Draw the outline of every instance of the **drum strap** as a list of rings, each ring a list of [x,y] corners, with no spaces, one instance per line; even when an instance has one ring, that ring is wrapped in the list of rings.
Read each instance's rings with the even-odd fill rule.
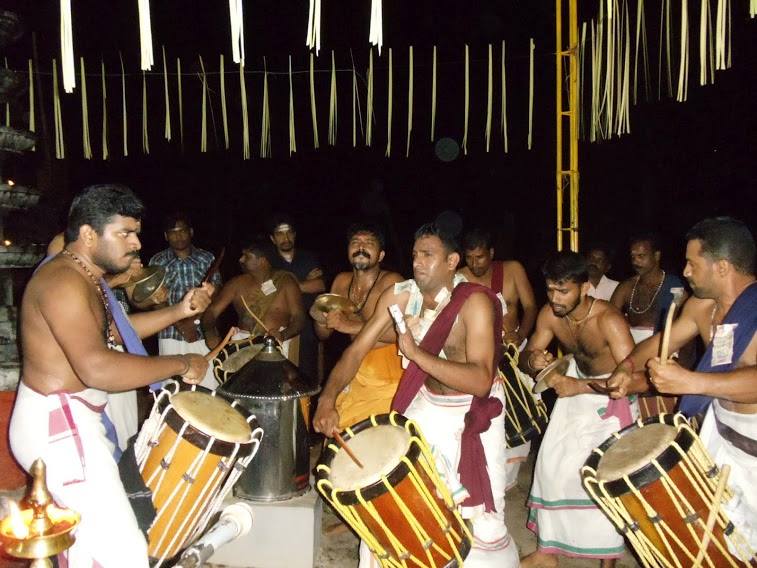
[[[757,458],[757,441],[754,440],[738,432],[718,419],[717,413],[713,412],[717,429],[722,438],[724,439],[740,450],[752,456]]]

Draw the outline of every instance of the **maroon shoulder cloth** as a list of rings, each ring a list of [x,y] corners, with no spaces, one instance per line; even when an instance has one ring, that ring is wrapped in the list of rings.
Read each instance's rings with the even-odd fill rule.
[[[461,443],[461,451],[458,469],[460,481],[471,496],[463,502],[463,506],[470,507],[484,504],[487,512],[495,510],[484,449],[479,435],[489,429],[492,419],[502,412],[502,402],[494,397],[474,397],[469,410],[465,416],[465,423]],[[502,315],[498,298],[491,290],[478,284],[465,282],[457,285],[453,291],[449,303],[437,317],[420,343],[420,347],[431,354],[438,355],[441,351],[461,308],[471,294],[478,292],[486,294],[491,299],[494,316],[493,338],[495,351],[493,368],[496,370],[501,354],[502,348],[498,333],[502,326]],[[392,404],[392,409],[400,413],[404,413],[419,391],[428,376],[415,362],[411,362],[403,374]]]

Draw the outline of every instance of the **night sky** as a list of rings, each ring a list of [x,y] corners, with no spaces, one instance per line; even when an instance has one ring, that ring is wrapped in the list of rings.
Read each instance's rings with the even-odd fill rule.
[[[104,2],[73,0],[74,48],[87,61],[90,132],[95,160],[82,159],[80,94],[62,95],[67,154],[65,162],[45,160],[44,145],[52,143],[51,58],[59,58],[58,1],[3,2],[22,15],[28,31],[17,44],[5,49],[11,67],[25,70],[35,31],[42,74],[37,116],[40,131],[43,108],[49,136],[34,155],[6,161],[3,175],[46,191],[40,206],[28,214],[11,218],[8,231],[15,239],[44,242],[62,227],[71,196],[86,184],[117,181],[132,186],[149,206],[144,226],[145,258],[163,247],[160,218],[173,208],[187,209],[193,215],[197,244],[213,251],[227,245],[226,278],[234,275],[240,242],[265,229],[267,217],[274,211],[289,211],[297,220],[299,245],[319,252],[329,273],[345,269],[343,229],[359,217],[372,217],[389,228],[388,263],[408,274],[412,231],[447,208],[459,212],[468,226],[482,224],[496,231],[498,256],[516,258],[525,264],[539,290],[538,266],[555,245],[554,148],[554,2],[504,0],[471,2],[384,0],[384,50],[375,60],[374,147],[366,148],[359,133],[358,148],[352,148],[351,48],[358,72],[362,114],[365,108],[370,2],[323,1],[321,54],[317,61],[316,92],[320,149],[313,150],[305,37],[308,2],[245,2],[245,21],[252,160],[242,161],[239,83],[231,57],[227,2],[151,1],[156,66],[148,77],[150,156],[141,154],[141,82],[136,1]],[[604,143],[580,143],[582,243],[603,238],[618,250],[613,272],[616,277],[628,276],[627,241],[631,233],[653,228],[663,235],[666,266],[680,270],[684,230],[702,217],[730,213],[755,226],[755,157],[757,153],[757,20],[749,20],[746,0],[733,0],[733,69],[717,74],[715,86],[698,86],[699,2],[689,2],[692,13],[689,101],[681,104],[669,99],[646,101],[631,109],[631,134]],[[209,72],[218,72],[218,54],[225,53],[231,148],[224,151],[218,74],[208,75],[210,92],[208,154],[199,153],[201,84],[197,76],[183,76],[184,152],[178,144],[176,76],[169,76],[175,141],[165,142],[161,43],[166,46],[171,74],[180,56],[185,73],[198,73],[200,53]],[[467,155],[442,163],[430,141],[431,46],[438,45],[438,99],[436,137],[462,142],[464,111],[464,44],[471,49],[471,110]],[[269,70],[273,159],[259,158],[263,55]],[[507,42],[509,153],[504,154],[500,130],[499,50],[502,39]],[[335,148],[327,146],[330,50],[334,48],[338,72],[338,140]],[[486,107],[486,49],[493,42],[495,77],[492,148],[487,155],[483,138]],[[110,161],[101,161],[99,58],[107,66]],[[405,157],[407,102],[407,45],[415,49],[414,131],[409,159]],[[527,151],[528,37],[536,41],[533,150]],[[659,1],[646,2],[652,90],[656,96]],[[122,157],[119,49],[128,71],[129,158]],[[288,78],[284,71],[292,54],[298,153],[288,157]],[[394,100],[392,156],[386,159],[388,47],[394,47]],[[25,94],[13,108],[13,125],[26,125]],[[673,18],[674,74],[677,78],[679,18],[676,5]],[[582,20],[596,14],[597,1],[582,2]]]

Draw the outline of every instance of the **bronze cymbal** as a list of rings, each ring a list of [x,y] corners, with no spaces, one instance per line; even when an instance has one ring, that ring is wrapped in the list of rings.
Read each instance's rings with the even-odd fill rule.
[[[134,306],[141,309],[145,309],[154,305],[162,304],[165,300],[162,293],[165,289],[166,281],[166,271],[164,267],[160,266],[146,266],[134,274],[124,288],[128,298]]]
[[[539,372],[536,378],[536,383],[533,388],[533,392],[538,394],[550,388],[549,381],[553,374],[564,374],[567,370],[573,358],[573,354],[569,354],[561,358],[555,360]]]
[[[334,310],[339,310],[348,314],[357,312],[357,307],[349,298],[331,293],[325,293],[320,295],[316,298],[310,311],[311,316],[317,321],[323,323],[325,320],[325,315]]]

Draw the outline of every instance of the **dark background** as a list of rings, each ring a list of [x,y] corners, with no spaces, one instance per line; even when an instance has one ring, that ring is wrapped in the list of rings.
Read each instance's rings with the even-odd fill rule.
[[[39,207],[9,220],[6,237],[22,242],[45,242],[63,227],[72,194],[92,183],[119,182],[131,185],[149,206],[143,234],[145,259],[164,246],[159,220],[172,209],[187,209],[193,216],[197,244],[214,251],[228,246],[224,277],[233,276],[241,242],[266,228],[266,220],[273,211],[287,211],[297,219],[298,245],[318,252],[329,274],[345,269],[343,230],[358,217],[373,217],[389,228],[387,263],[410,276],[409,254],[413,229],[448,208],[459,212],[467,226],[483,224],[497,232],[497,256],[516,258],[525,264],[538,291],[543,286],[537,268],[555,244],[554,1],[384,1],[384,49],[375,59],[374,142],[370,149],[359,132],[357,149],[352,147],[351,56],[358,70],[361,111],[364,117],[370,2],[323,1],[322,50],[315,63],[320,149],[313,149],[305,37],[308,3],[260,1],[245,4],[246,65],[252,159],[242,160],[239,81],[230,53],[228,2],[152,1],[152,24],[155,52],[154,73],[148,73],[150,154],[143,155],[141,145],[142,91],[136,2],[73,1],[74,43],[77,59],[77,91],[63,97],[66,160],[46,159],[53,146],[51,59],[59,56],[58,1],[2,2],[23,17],[27,32],[18,43],[4,50],[12,68],[25,70],[36,40],[40,75],[36,90],[38,132],[45,120],[48,134],[34,154],[5,162],[3,176],[45,191]],[[582,244],[597,239],[608,241],[618,252],[612,274],[618,278],[628,276],[627,241],[631,233],[652,229],[662,234],[666,266],[680,271],[685,229],[703,217],[730,213],[755,226],[757,21],[748,18],[747,0],[733,0],[733,69],[717,72],[716,85],[698,86],[699,4],[691,2],[689,101],[656,100],[659,1],[646,2],[653,99],[631,109],[631,134],[600,143],[580,143],[580,216]],[[441,145],[430,143],[431,46],[438,45],[438,96],[436,140],[462,142],[464,113],[464,44],[471,49],[469,151],[446,163],[436,156]],[[273,158],[259,158],[263,56],[269,71]],[[94,160],[82,159],[81,112],[78,58],[82,54],[87,62],[90,130]],[[507,42],[509,153],[505,154],[500,133],[499,53],[502,39]],[[409,159],[405,157],[407,102],[407,45],[415,48],[414,131]],[[338,68],[338,138],[336,148],[327,145],[331,48]],[[487,43],[494,43],[494,102],[491,151],[485,149]],[[99,67],[101,57],[107,67],[110,160],[101,161],[101,101]],[[201,85],[197,55],[203,55],[209,83],[208,153],[200,154]],[[533,149],[528,152],[528,37],[536,41]],[[167,47],[174,141],[165,142],[161,43]],[[129,157],[122,157],[119,49],[127,70]],[[388,47],[394,47],[394,107],[391,157],[386,159]],[[231,149],[223,149],[218,60],[224,52]],[[297,154],[288,156],[288,55],[293,61]],[[175,57],[183,58],[184,149],[179,144]],[[672,39],[674,83],[678,72],[680,6],[674,6]],[[26,95],[12,109],[14,126],[27,125]],[[597,14],[597,1],[581,2],[581,22]],[[637,2],[630,2],[632,35]]]

